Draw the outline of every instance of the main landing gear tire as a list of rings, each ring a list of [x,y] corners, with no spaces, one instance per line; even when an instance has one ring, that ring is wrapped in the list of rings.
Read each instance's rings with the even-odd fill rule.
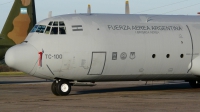
[[[200,88],[200,81],[189,81],[190,86],[193,88]]]
[[[68,95],[71,91],[71,85],[68,81],[62,80],[60,82],[59,80],[57,84],[56,85],[56,91],[60,96],[64,96]]]
[[[57,90],[56,87],[57,89],[57,85],[56,81],[54,81],[51,86],[51,90],[54,95],[59,96],[58,92],[57,94]]]

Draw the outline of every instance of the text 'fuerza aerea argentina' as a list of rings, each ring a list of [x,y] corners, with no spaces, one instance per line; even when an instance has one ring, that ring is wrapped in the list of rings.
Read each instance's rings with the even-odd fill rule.
[[[111,30],[152,30],[167,31],[179,31],[183,29],[179,26],[139,26],[135,25],[137,26],[122,25],[108,25],[108,29]]]
[[[160,30],[161,31],[182,31],[182,28],[179,26],[148,26],[132,25],[133,26],[127,25],[108,25],[108,29],[110,30],[114,30],[118,31],[119,30],[125,30],[123,31],[132,30],[136,32],[134,33],[141,34],[150,34],[148,33],[154,34],[158,34]]]

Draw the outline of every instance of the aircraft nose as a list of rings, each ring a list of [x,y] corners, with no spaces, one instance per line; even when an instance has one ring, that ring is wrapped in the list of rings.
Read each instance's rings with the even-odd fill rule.
[[[26,73],[30,73],[32,69],[33,69],[37,62],[38,57],[37,53],[38,55],[37,51],[32,45],[28,44],[18,44],[20,45],[16,45],[12,47],[6,52],[5,59],[6,64],[10,67],[24,72]]]

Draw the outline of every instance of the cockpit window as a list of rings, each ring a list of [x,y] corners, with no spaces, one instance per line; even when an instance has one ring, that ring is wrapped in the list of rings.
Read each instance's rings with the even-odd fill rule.
[[[61,35],[65,35],[66,33],[66,29],[64,21],[50,21],[49,23],[49,27],[48,25],[45,31],[45,34],[57,35],[60,34]]]
[[[31,33],[36,32],[36,31],[38,27],[38,25],[36,25],[32,28]]]
[[[56,35],[54,34],[58,34],[58,27],[52,27],[51,34]]]
[[[50,21],[48,25],[50,25],[51,26],[53,22],[54,21]]]
[[[45,25],[39,25],[36,31],[36,32],[40,33],[44,33],[44,31],[46,27]]]
[[[63,21],[59,21],[59,26],[65,26],[64,22]]]
[[[59,27],[59,34],[66,34],[66,30],[65,27]]]
[[[58,26],[58,21],[54,21],[53,26]]]
[[[51,27],[49,26],[47,26],[45,33],[45,34],[49,34],[50,32]]]

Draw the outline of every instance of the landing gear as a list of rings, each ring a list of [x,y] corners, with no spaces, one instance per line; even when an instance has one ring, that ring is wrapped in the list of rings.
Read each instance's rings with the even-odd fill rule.
[[[70,85],[69,81],[65,80],[60,80],[62,79],[58,80],[57,80],[52,83],[51,89],[53,94],[57,96],[64,96],[68,95],[71,91],[71,83]]]
[[[192,81],[189,81],[190,86],[193,88],[200,88],[200,81],[194,81],[196,80]]]
[[[57,83],[55,82],[57,81],[54,81],[51,86],[51,90],[54,95],[59,96],[59,95],[56,90]]]
[[[63,80],[59,81],[56,87],[56,89],[57,93],[61,96],[65,96],[69,94],[71,90],[71,84],[67,81],[61,81]]]

